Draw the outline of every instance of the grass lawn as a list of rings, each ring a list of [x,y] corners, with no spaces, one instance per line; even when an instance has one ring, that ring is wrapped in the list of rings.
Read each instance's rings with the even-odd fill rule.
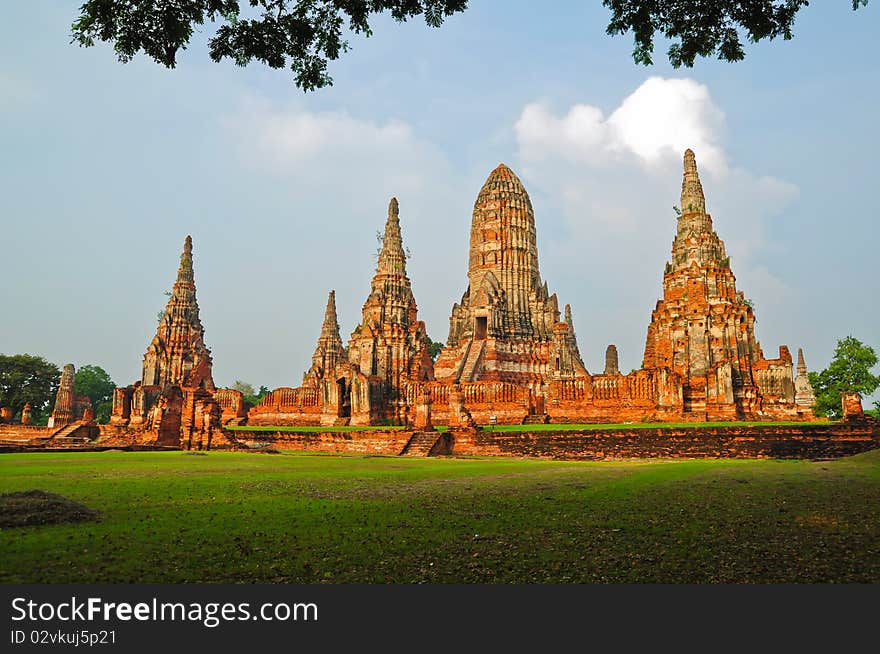
[[[721,422],[643,423],[585,424],[552,423],[546,424],[528,424],[482,425],[485,430],[504,432],[539,431],[594,430],[612,430],[650,428],[683,428],[755,426],[816,425],[827,425],[829,421],[760,421],[756,422],[738,421]],[[305,433],[328,432],[346,432],[376,430],[403,430],[404,426],[245,426],[230,426],[226,429],[237,431],[301,432]],[[445,431],[447,426],[436,426],[437,431]]]
[[[563,462],[509,459],[410,459],[304,454],[210,453],[200,456],[174,452],[34,453],[0,455],[0,492],[40,489],[62,495],[102,512],[101,522],[3,529],[0,533],[0,582],[854,582],[880,582],[880,450],[833,462],[721,460],[604,462]]]

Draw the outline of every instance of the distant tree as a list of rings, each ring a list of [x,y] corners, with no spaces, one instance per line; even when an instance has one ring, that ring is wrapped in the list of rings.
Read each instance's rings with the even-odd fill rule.
[[[259,386],[259,391],[255,391],[253,385],[243,381],[237,380],[232,386],[233,389],[242,392],[244,401],[253,406],[257,405],[263,397],[264,397],[269,393],[269,389],[263,385]]]
[[[422,14],[428,26],[439,27],[447,17],[466,9],[468,0],[208,0],[85,0],[71,28],[72,42],[88,48],[98,42],[111,42],[119,60],[126,63],[141,52],[168,68],[175,68],[179,51],[186,48],[194,32],[206,23],[219,24],[208,44],[210,57],[215,63],[228,58],[241,67],[255,60],[275,69],[290,68],[296,85],[307,92],[333,84],[326,66],[350,48],[342,31],[371,36],[370,19],[387,11],[399,23]],[[602,0],[612,15],[606,31],[609,35],[634,34],[633,60],[640,65],[653,64],[654,37],[657,33],[673,41],[666,55],[674,67],[692,67],[696,58],[717,55],[719,59],[732,62],[745,58],[740,33],[750,42],[793,37],[792,27],[798,11],[809,4],[808,0],[666,0]],[[869,0],[851,0],[854,11]]]
[[[74,394],[88,396],[94,409],[97,422],[102,423],[109,422],[112,406],[112,396],[116,385],[107,372],[98,366],[84,365],[77,370],[74,380]]]
[[[880,376],[872,374],[871,369],[878,363],[878,357],[873,348],[864,344],[852,335],[838,341],[832,360],[828,368],[820,372],[812,372],[808,374],[817,399],[814,410],[817,415],[839,418],[842,414],[841,401],[841,392],[852,391],[865,395],[869,395],[880,386]]]
[[[744,34],[747,40],[754,43],[779,37],[789,41],[793,36],[792,28],[797,14],[810,0],[693,0],[604,0],[603,5],[611,9],[612,17],[606,31],[610,35],[620,35],[631,31],[634,36],[633,60],[639,64],[648,65],[653,64],[654,38],[657,33],[673,42],[667,52],[668,61],[675,67],[692,67],[697,57],[709,57],[715,54],[721,61],[734,62],[744,59],[745,55],[740,33]],[[867,5],[868,0],[851,0],[853,9]]]
[[[431,358],[432,362],[436,362],[444,346],[443,342],[436,342],[432,340],[428,336],[428,352]]]
[[[60,371],[57,366],[41,357],[27,354],[0,355],[0,406],[10,406],[14,416],[18,416],[26,403],[30,403],[32,419],[36,424],[45,420],[51,411],[60,378]]]
[[[239,391],[244,395],[254,395],[255,391],[253,385],[247,383],[240,380],[236,380],[233,384],[231,388],[235,390]]]

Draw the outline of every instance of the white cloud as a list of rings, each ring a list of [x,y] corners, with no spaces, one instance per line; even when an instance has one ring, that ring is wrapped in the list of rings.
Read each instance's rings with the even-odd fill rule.
[[[253,164],[270,167],[283,176],[295,173],[298,184],[308,183],[310,187],[331,185],[339,190],[340,186],[383,194],[420,193],[439,176],[448,174],[449,165],[443,153],[431,144],[418,138],[409,124],[396,120],[378,122],[356,118],[343,111],[311,112],[295,108],[279,108],[252,100],[245,103],[238,114],[227,119],[227,125],[236,132],[244,155]]]
[[[515,126],[516,135],[524,160],[543,160],[559,157],[571,162],[604,166],[627,157],[634,157],[644,165],[655,166],[679,157],[688,146],[700,153],[702,163],[706,170],[718,173],[726,172],[727,164],[718,142],[724,119],[723,112],[713,104],[707,87],[689,79],[667,79],[651,77],[629,96],[606,119],[599,108],[584,104],[576,104],[562,117],[555,117],[548,108],[537,102],[526,106]]]

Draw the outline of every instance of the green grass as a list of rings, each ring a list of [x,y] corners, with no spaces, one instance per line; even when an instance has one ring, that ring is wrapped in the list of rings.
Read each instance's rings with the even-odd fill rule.
[[[743,421],[728,421],[727,422],[631,423],[583,424],[554,423],[544,424],[483,425],[483,429],[504,432],[541,431],[593,430],[620,430],[650,428],[689,428],[753,426],[826,425],[828,421],[757,421],[753,422]],[[305,433],[334,432],[350,432],[376,430],[403,430],[403,426],[244,426],[228,426],[227,428],[236,431],[298,432]],[[446,426],[435,426],[438,431],[447,430]]]
[[[833,462],[716,460],[605,462],[567,462],[509,459],[419,459],[293,454],[210,453],[201,457],[174,452],[37,453],[0,456],[0,492],[39,489],[58,493],[102,512],[101,522],[0,530],[0,582],[774,582],[880,582],[880,450]]]

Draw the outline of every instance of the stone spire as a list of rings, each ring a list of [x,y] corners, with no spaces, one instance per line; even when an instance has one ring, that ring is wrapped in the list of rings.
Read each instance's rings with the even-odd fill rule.
[[[802,348],[798,348],[796,375],[794,382],[795,394],[795,404],[806,409],[812,408],[816,401],[814,391],[809,380],[808,373]]]
[[[388,214],[377,264],[377,273],[387,275],[406,275],[405,261],[406,257],[403,247],[399,218],[399,206],[396,197],[392,197],[389,204]]]
[[[408,327],[411,322],[415,322],[417,309],[405,265],[406,257],[403,246],[399,218],[399,206],[396,198],[392,198],[389,205],[387,218],[375,274],[371,283],[371,292],[362,308],[362,325],[390,323]]]
[[[686,149],[684,156],[684,171],[681,196],[681,210],[683,214],[692,213],[706,213],[705,199],[697,168],[694,152],[690,149]]]
[[[573,354],[583,368],[583,362],[579,350],[573,323],[571,307],[570,304],[566,304],[564,308],[564,321],[568,327],[568,344]]]
[[[706,203],[693,151],[689,149],[684,154],[684,171],[681,196],[681,212],[677,220],[677,231],[673,244],[672,261],[667,271],[686,269],[695,263],[699,266],[710,265],[728,266],[729,262],[723,241],[719,238],[714,229],[711,216],[706,212]]]
[[[397,200],[393,197],[389,204],[388,214],[375,274],[371,282],[371,291],[362,308],[362,321],[354,331],[349,342],[349,361],[357,365],[362,373],[379,377],[391,387],[397,389],[401,381],[421,360],[421,351],[427,347],[427,338],[423,322],[418,320],[417,307],[405,266],[406,257],[402,241]]]
[[[684,156],[684,174],[681,199],[682,206],[672,247],[672,258],[663,275],[663,297],[657,304],[648,327],[643,364],[645,368],[669,368],[683,378],[683,404],[686,411],[697,415],[730,418],[761,415],[776,402],[782,407],[793,402],[792,360],[787,348],[781,346],[779,358],[766,359],[755,336],[755,316],[751,305],[737,288],[725,247],[714,228],[711,216],[706,212],[704,195],[693,152],[687,149]]]
[[[618,352],[615,344],[611,344],[606,348],[605,359],[605,364],[604,375],[620,375],[618,359]]]
[[[192,238],[188,235],[185,240],[176,279],[168,302],[160,320],[156,335],[149,346],[144,357],[142,382],[144,386],[198,386],[213,391],[214,385],[211,374],[212,363],[209,351],[204,343],[204,329],[200,320],[194,279],[192,249]]]
[[[74,404],[75,398],[73,388],[75,376],[75,367],[72,363],[68,363],[63,368],[53,410],[50,416],[48,426],[58,428],[74,422]]]
[[[328,297],[322,329],[318,341],[317,346],[312,358],[312,366],[304,377],[314,376],[319,379],[328,371],[334,370],[337,364],[344,360],[344,348],[340,335],[335,302],[335,291],[331,290]]]

